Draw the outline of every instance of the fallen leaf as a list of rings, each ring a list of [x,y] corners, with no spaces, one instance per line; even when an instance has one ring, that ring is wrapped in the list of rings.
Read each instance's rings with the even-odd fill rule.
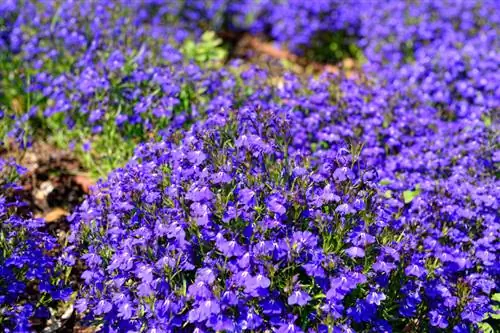
[[[85,193],[89,193],[90,188],[93,184],[94,186],[94,182],[88,175],[84,174],[79,174],[74,177],[74,181],[79,185],[80,185],[82,189]]]
[[[56,221],[64,216],[68,216],[69,214],[69,212],[62,208],[55,208],[45,215],[44,218],[47,223],[55,222]]]
[[[73,329],[73,333],[93,333],[97,331],[98,329],[98,327],[89,327],[75,326]]]

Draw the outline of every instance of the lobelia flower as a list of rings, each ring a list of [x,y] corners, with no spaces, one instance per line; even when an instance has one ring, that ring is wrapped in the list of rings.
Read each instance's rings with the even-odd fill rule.
[[[303,306],[307,304],[311,299],[310,295],[307,293],[299,289],[295,290],[294,290],[288,298],[288,304],[291,305],[296,305]]]
[[[100,315],[103,314],[110,312],[113,307],[113,305],[109,302],[105,300],[100,300],[97,304],[97,306],[95,310],[96,314]]]
[[[290,324],[284,324],[279,327],[277,331],[279,333],[303,333],[303,331],[298,327],[292,323]]]
[[[440,313],[437,311],[431,311],[429,312],[430,316],[430,324],[435,327],[441,328],[443,329],[448,327],[448,322],[445,316]]]
[[[361,248],[353,246],[345,250],[346,253],[349,257],[354,258],[361,258],[365,256],[365,251]]]
[[[17,182],[26,170],[11,160],[0,159],[0,236],[3,240],[0,255],[0,320],[6,332],[29,332],[33,330],[32,324],[33,320],[45,320],[50,318],[49,303],[60,305],[59,301],[68,301],[72,292],[64,282],[62,276],[65,272],[54,256],[48,255],[50,251],[56,250],[58,246],[56,239],[44,230],[45,220],[33,218],[29,212],[27,203],[22,199],[19,192],[22,188]]]
[[[422,277],[425,273],[425,269],[423,269],[420,265],[416,264],[410,264],[405,270],[405,274],[409,276],[414,276],[418,278]]]
[[[263,321],[263,319],[251,309],[245,314],[247,315],[242,316],[243,318],[240,323],[240,327],[245,330],[247,329],[254,330],[252,329],[257,329],[262,325]]]
[[[286,209],[284,205],[283,204],[283,198],[277,195],[272,195],[268,200],[267,206],[270,211],[277,214],[282,215],[286,214]]]
[[[374,291],[372,291],[367,295],[366,299],[370,305],[371,304],[380,305],[381,301],[383,301],[387,298],[385,294],[381,293],[378,293]]]

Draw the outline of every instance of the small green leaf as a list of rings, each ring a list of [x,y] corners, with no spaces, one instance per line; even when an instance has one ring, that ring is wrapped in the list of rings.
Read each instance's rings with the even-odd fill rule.
[[[382,185],[388,185],[392,183],[393,182],[389,179],[385,178],[383,179],[379,182],[381,186]]]
[[[201,37],[201,40],[205,42],[209,42],[214,40],[216,39],[216,35],[214,31],[207,31],[203,33]]]
[[[417,183],[417,185],[414,191],[408,190],[403,192],[403,198],[405,203],[407,204],[413,201],[413,199],[419,195],[421,192],[420,187]]]
[[[326,298],[326,295],[322,293],[316,295],[312,298],[315,299],[319,299]]]
[[[482,322],[483,323],[479,323],[478,326],[481,332],[486,333],[494,333],[494,331],[492,327],[488,323]]]
[[[490,127],[492,125],[492,121],[491,117],[487,116],[483,116],[483,120],[484,124],[486,127]]]

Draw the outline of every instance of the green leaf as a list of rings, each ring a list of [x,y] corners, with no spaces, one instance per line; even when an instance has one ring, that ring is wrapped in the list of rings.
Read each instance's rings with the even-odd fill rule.
[[[486,333],[494,333],[494,329],[488,323],[482,322],[483,323],[479,323],[478,326],[481,332]]]
[[[207,31],[203,33],[201,37],[201,40],[205,42],[210,42],[216,40],[216,35],[214,31]]]
[[[403,192],[403,198],[405,203],[407,204],[413,201],[414,198],[418,196],[421,192],[421,190],[419,184],[417,184],[415,189],[414,191],[408,190]]]
[[[493,294],[491,299],[494,301],[499,302],[500,302],[500,293],[496,293],[494,294]]]
[[[483,122],[486,127],[490,127],[492,125],[492,121],[491,117],[487,116],[483,116]]]
[[[378,183],[381,185],[388,185],[392,183],[393,182],[389,179],[385,178],[383,179]]]
[[[312,298],[315,299],[319,299],[326,298],[326,295],[322,293],[316,295]]]

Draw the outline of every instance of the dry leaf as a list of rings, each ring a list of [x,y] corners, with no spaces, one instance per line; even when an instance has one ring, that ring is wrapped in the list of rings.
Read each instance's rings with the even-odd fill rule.
[[[44,216],[45,221],[48,223],[54,222],[65,216],[69,216],[69,212],[62,208],[59,208],[59,207],[52,210]]]
[[[93,184],[94,186],[94,182],[88,175],[84,174],[79,174],[74,177],[74,181],[79,185],[80,185],[82,189],[85,193],[89,193],[90,188]]]
[[[73,333],[93,333],[97,331],[99,329],[96,327],[87,327],[75,326],[73,329]]]

